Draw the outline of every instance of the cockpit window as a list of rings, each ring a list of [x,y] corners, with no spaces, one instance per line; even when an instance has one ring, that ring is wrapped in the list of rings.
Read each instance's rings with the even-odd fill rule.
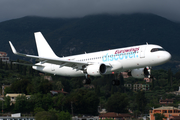
[[[161,51],[166,51],[162,48],[154,48],[150,51],[152,52]]]

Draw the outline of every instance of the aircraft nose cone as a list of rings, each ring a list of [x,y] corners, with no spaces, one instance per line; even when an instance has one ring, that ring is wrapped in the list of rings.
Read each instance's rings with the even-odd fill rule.
[[[164,55],[165,60],[168,61],[171,59],[171,54],[168,52],[167,51]]]

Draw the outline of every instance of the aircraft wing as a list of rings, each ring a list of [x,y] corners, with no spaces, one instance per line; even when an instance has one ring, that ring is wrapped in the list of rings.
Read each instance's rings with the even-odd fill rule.
[[[32,55],[24,54],[17,52],[15,48],[11,42],[10,40],[9,43],[14,54],[21,56],[28,57],[36,59],[39,59],[40,63],[43,67],[43,63],[48,63],[60,65],[60,67],[66,66],[71,67],[81,66],[85,65],[96,64],[93,62],[77,61],[75,60],[63,58],[58,58],[60,57],[56,58],[51,58],[43,57]],[[111,66],[111,65],[107,63],[108,64],[104,64],[107,66]]]

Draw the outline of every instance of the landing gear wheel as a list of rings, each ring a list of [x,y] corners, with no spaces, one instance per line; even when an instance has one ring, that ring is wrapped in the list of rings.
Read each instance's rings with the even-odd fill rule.
[[[151,75],[150,74],[150,79],[154,79],[155,78]]]
[[[112,84],[113,86],[117,86],[120,85],[120,81],[115,79],[113,81],[112,79]]]
[[[83,80],[83,84],[91,84],[91,79],[89,78],[85,78],[87,79]]]

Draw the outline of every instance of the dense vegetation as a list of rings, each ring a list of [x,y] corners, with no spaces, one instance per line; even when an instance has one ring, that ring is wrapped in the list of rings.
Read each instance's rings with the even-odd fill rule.
[[[159,99],[164,99],[168,98],[174,100],[173,106],[177,107],[180,102],[180,96],[169,94],[166,93],[172,91],[177,91],[180,84],[180,72],[175,73],[173,74],[170,69],[168,71],[164,70],[153,70],[152,72],[154,76],[152,83],[146,83],[144,80],[131,78],[125,79],[120,75],[121,86],[112,86],[111,81],[114,77],[113,75],[109,75],[98,77],[93,78],[92,84],[94,87],[92,88],[84,87],[82,83],[83,77],[73,78],[69,78],[58,76],[53,76],[52,74],[53,81],[44,80],[44,76],[39,74],[39,72],[32,70],[31,67],[5,63],[0,62],[0,63],[0,81],[1,85],[6,85],[11,84],[11,87],[7,87],[5,90],[5,94],[8,93],[22,93],[26,94],[31,95],[30,99],[26,99],[23,95],[16,98],[16,103],[11,105],[10,104],[10,98],[5,96],[5,100],[3,103],[3,108],[5,113],[9,112],[14,113],[14,112],[29,113],[36,115],[37,118],[43,114],[44,114],[50,117],[48,114],[55,115],[53,119],[57,119],[61,116],[65,114],[65,116],[70,116],[70,114],[83,115],[83,114],[98,115],[98,106],[101,108],[106,108],[106,110],[110,112],[128,113],[130,109],[135,117],[141,114],[147,114],[152,107],[160,107]],[[133,90],[126,87],[122,84],[137,84],[135,83],[150,84],[150,91],[142,91],[133,92]],[[52,96],[50,93],[50,90],[63,90],[69,93],[67,95],[61,94],[56,95]],[[2,108],[2,101],[0,101],[0,108]],[[17,60],[24,63],[26,61]]]

